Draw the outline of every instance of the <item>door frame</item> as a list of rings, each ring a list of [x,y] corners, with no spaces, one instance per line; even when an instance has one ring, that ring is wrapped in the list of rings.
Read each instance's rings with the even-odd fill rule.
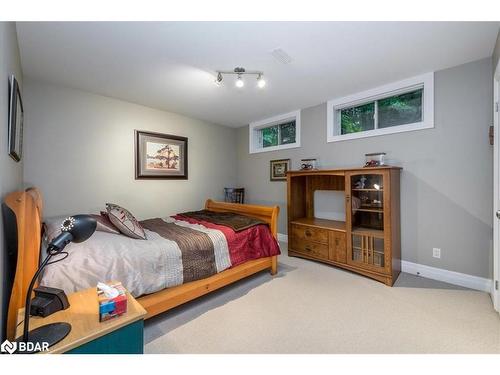
[[[499,61],[494,72],[493,79],[493,93],[494,141],[494,169],[493,174],[494,186],[493,209],[493,279],[491,293],[493,304],[496,311],[500,312],[500,287],[496,290],[496,283],[500,283],[500,219],[496,217],[496,212],[500,210],[500,133],[500,110],[498,107],[500,99],[500,61]]]

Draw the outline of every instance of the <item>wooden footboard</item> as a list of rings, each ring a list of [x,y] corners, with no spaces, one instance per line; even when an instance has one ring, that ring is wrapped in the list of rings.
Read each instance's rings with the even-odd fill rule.
[[[147,310],[146,320],[147,319],[166,311],[211,292],[266,269],[270,269],[272,274],[276,274],[277,264],[277,256],[274,256],[248,261],[238,266],[226,270],[210,277],[163,290],[155,293],[143,296],[137,299],[140,304]]]
[[[277,274],[277,256],[263,258],[249,261],[207,278],[191,282],[137,298],[139,302],[148,312],[146,319],[150,318],[163,312],[230,284],[256,273],[264,270],[269,269],[272,275]],[[275,207],[217,202],[210,199],[206,201],[205,209],[217,212],[231,212],[253,217],[257,218],[267,223],[274,237],[277,238],[277,223],[279,212],[279,206],[273,206]]]

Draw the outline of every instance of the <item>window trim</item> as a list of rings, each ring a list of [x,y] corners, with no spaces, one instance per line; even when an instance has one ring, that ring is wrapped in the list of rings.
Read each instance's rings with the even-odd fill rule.
[[[249,126],[249,153],[251,154],[255,153],[268,152],[286,149],[297,148],[301,146],[300,136],[301,134],[301,123],[300,110],[296,110],[291,112],[279,115],[273,117],[250,123]],[[296,141],[292,143],[275,146],[267,147],[264,148],[258,138],[258,131],[264,128],[270,127],[287,121],[292,121],[295,120],[296,128],[295,127],[296,137]]]
[[[431,72],[403,80],[340,98],[327,101],[327,142],[335,142],[377,136],[412,131],[434,128],[434,72]],[[345,108],[360,105],[414,90],[419,88],[423,88],[423,121],[415,123],[407,124],[384,128],[379,128],[362,132],[345,134],[341,135],[337,133],[339,131],[338,118],[338,110]]]

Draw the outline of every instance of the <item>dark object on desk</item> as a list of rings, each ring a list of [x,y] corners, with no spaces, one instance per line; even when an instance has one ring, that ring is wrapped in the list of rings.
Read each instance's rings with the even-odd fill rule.
[[[71,325],[64,322],[53,323],[41,326],[29,332],[29,322],[31,307],[31,296],[34,285],[45,266],[51,264],[53,256],[60,254],[66,246],[71,242],[79,243],[85,241],[94,233],[97,224],[95,219],[88,215],[76,215],[71,216],[64,220],[61,226],[61,232],[48,246],[47,252],[48,254],[35,273],[28,288],[26,296],[23,335],[17,338],[16,341],[27,343],[38,343],[47,342],[49,347],[57,343],[66,337],[71,330]],[[58,260],[52,261],[57,262]]]
[[[31,302],[30,314],[33,316],[37,316],[46,317],[58,311],[67,309],[70,305],[67,297],[65,292],[61,289],[42,286],[34,289],[35,294],[35,298]]]
[[[244,202],[245,189],[243,188],[224,188],[225,198],[225,202],[232,203],[238,203],[243,204]]]

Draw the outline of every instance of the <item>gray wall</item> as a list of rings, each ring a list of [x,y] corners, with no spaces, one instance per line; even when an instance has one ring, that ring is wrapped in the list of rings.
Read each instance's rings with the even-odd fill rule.
[[[106,202],[114,202],[130,209],[138,218],[161,217],[191,209],[199,209],[207,198],[222,199],[224,186],[234,185],[236,169],[235,130],[174,114],[102,96],[33,81],[25,78],[25,110],[26,118],[24,183],[41,188],[45,203],[45,216],[49,216],[100,211]],[[189,180],[134,180],[134,129],[139,129],[189,137]]]
[[[15,73],[22,90],[23,82],[15,24],[12,22],[0,22],[0,194],[2,201],[6,194],[22,187],[22,178],[23,162],[17,163],[8,156],[8,128],[7,124],[8,118],[8,78],[10,74]],[[5,265],[5,248],[2,217],[0,214],[0,273],[5,276],[4,263]],[[3,303],[4,299],[4,277],[0,285],[0,300],[2,304],[1,316],[3,317],[6,307]],[[0,318],[0,331],[2,335],[1,341],[3,341],[4,321]]]
[[[255,154],[248,154],[248,127],[240,128],[238,132],[238,184],[246,188],[249,203],[279,204],[281,208],[279,232],[286,233],[286,182],[269,182],[269,159],[292,158],[292,167],[296,169],[301,158],[318,157],[322,167],[363,166],[365,153],[383,151],[388,153],[388,157],[404,168],[401,182],[402,248],[404,260],[483,277],[491,278],[492,236],[492,149],[488,141],[488,128],[492,123],[492,59],[488,58],[435,73],[435,128],[411,132],[332,143],[326,143],[326,103],[301,110],[302,148]],[[441,247],[441,259],[432,258],[432,247]]]

